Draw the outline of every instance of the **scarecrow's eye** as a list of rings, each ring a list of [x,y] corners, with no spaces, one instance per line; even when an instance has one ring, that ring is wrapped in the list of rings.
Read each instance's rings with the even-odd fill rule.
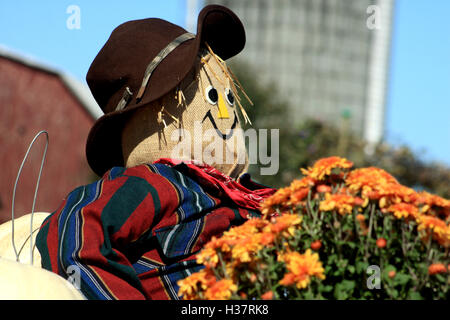
[[[231,88],[227,88],[225,91],[226,101],[227,99],[228,104],[232,105],[230,106],[234,105],[235,99],[233,94],[231,90],[229,89]]]
[[[208,86],[205,91],[206,98],[210,104],[214,105],[217,103],[218,99],[218,93],[216,89],[212,86]]]

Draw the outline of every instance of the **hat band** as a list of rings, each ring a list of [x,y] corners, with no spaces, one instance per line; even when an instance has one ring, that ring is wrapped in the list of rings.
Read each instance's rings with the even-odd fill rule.
[[[188,32],[179,36],[171,42],[163,49],[159,52],[157,56],[153,59],[147,67],[144,76],[141,86],[136,97],[137,102],[140,101],[146,89],[149,80],[153,72],[163,59],[168,55],[181,44],[196,37],[194,34]]]
[[[129,87],[126,87],[121,99],[117,105],[115,111],[119,111],[123,109],[128,103],[131,99],[133,93],[130,91]]]

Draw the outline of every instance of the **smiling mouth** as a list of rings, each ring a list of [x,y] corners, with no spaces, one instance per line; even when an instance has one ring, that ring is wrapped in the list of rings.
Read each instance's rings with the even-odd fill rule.
[[[202,124],[208,117],[211,122],[219,137],[220,137],[224,140],[228,140],[233,134],[233,132],[237,124],[238,119],[236,114],[234,110],[234,121],[228,134],[224,134],[219,130],[211,113],[211,110],[209,110],[205,115],[202,121]]]

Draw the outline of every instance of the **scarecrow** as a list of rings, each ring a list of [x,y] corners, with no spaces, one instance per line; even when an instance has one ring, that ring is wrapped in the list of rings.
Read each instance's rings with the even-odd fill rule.
[[[94,125],[89,134],[86,148],[87,160],[93,170],[102,177],[99,181],[77,188],[69,194],[60,207],[43,222],[36,239],[43,267],[67,279],[76,273],[79,279],[79,288],[87,299],[178,299],[178,281],[203,267],[196,263],[195,255],[213,236],[217,237],[232,226],[241,224],[250,217],[259,215],[259,202],[276,191],[253,182],[246,172],[248,161],[241,126],[240,116],[249,121],[239,97],[242,87],[224,61],[239,53],[245,45],[245,33],[241,22],[233,12],[222,6],[212,5],[204,8],[199,15],[196,36],[165,20],[152,18],[127,22],[116,28],[93,62],[87,74],[87,81],[93,95],[105,114]]]

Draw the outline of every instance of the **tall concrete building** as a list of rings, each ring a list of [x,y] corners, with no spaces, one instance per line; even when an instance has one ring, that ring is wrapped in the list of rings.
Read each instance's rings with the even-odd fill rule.
[[[348,123],[354,132],[362,136],[370,142],[377,142],[383,137],[389,59],[391,28],[394,0],[206,0],[204,4],[221,4],[233,10],[241,19],[246,29],[247,41],[245,49],[236,59],[241,59],[249,63],[263,82],[277,86],[280,96],[291,104],[292,118],[297,123],[306,118],[311,117],[341,126],[343,118],[350,116]],[[188,0],[190,10],[197,10],[194,4],[199,1]],[[194,12],[188,13],[186,17],[195,16]]]

